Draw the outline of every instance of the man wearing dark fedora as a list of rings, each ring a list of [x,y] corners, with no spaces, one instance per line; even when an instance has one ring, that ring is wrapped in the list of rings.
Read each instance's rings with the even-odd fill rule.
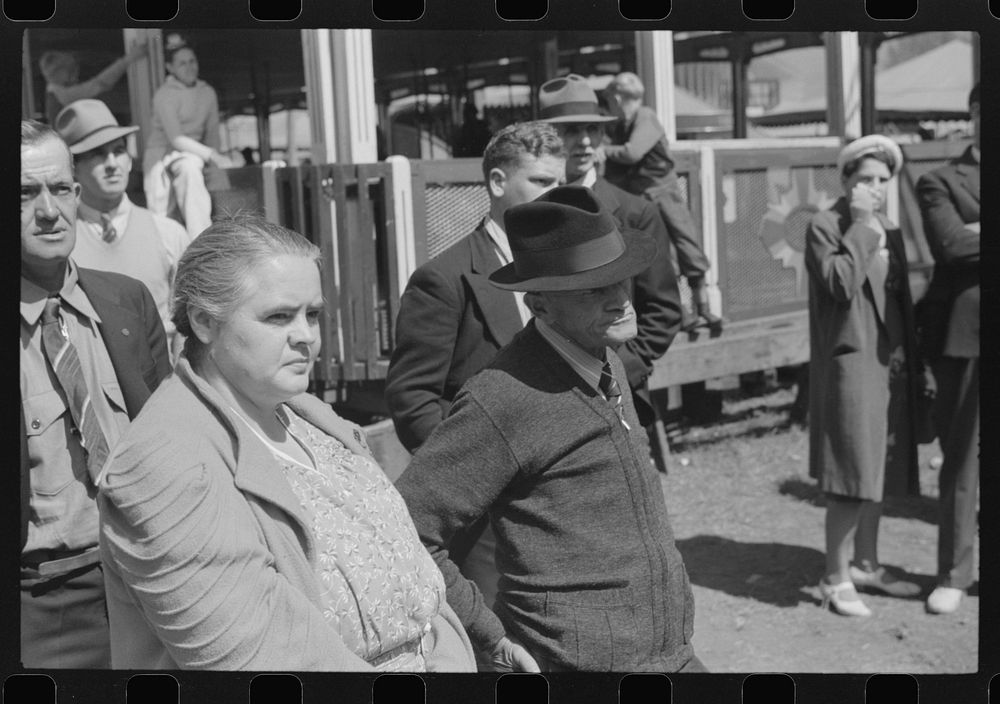
[[[533,318],[483,371],[471,378],[457,395],[447,417],[421,447],[397,483],[422,539],[444,573],[448,599],[479,649],[492,655],[497,667],[550,671],[704,671],[691,646],[695,606],[682,560],[674,544],[658,473],[650,464],[647,440],[630,393],[621,393],[627,372],[618,354],[637,333],[637,314],[632,302],[632,279],[657,258],[657,243],[642,233],[624,231],[590,189],[563,185],[503,215],[514,261],[491,274],[490,281],[501,290],[523,291]],[[501,577],[495,607],[490,611],[473,583],[462,577],[446,551],[453,536],[487,513],[496,535],[496,563]]]
[[[175,333],[170,314],[172,284],[177,262],[190,241],[185,228],[175,221],[133,204],[126,194],[132,163],[126,138],[139,130],[137,126],[121,126],[104,102],[94,99],[83,99],[69,104],[58,113],[53,125],[67,143],[74,158],[74,173],[81,190],[77,221],[77,241],[73,254],[75,263],[87,268],[124,274],[143,282],[150,291],[167,334],[169,348],[180,349],[174,342]]]
[[[665,353],[681,326],[682,312],[676,272],[671,260],[669,235],[666,225],[654,204],[613,185],[597,173],[597,151],[604,138],[606,124],[617,119],[601,110],[596,93],[581,75],[570,74],[544,83],[539,89],[540,120],[552,123],[566,146],[566,183],[590,188],[604,207],[623,228],[644,232],[658,244],[656,257],[647,269],[636,276],[634,305],[638,316],[638,334],[618,352],[626,368],[628,384],[639,398],[638,407],[642,424],[647,427],[654,419],[646,382],[655,361]]]
[[[76,209],[80,188],[73,178],[71,156],[66,144],[50,126],[27,119],[21,122],[20,408],[21,553],[20,558],[20,662],[27,668],[110,668],[110,644],[103,575],[98,552],[98,510],[94,499],[109,452],[155,388],[170,371],[163,328],[150,293],[142,283],[126,276],[79,267],[71,255],[76,241]]]

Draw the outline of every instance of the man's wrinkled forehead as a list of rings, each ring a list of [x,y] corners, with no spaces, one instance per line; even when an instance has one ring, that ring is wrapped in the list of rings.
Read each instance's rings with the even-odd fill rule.
[[[21,152],[20,167],[22,180],[36,178],[43,174],[67,176],[72,180],[73,166],[72,156],[66,143],[57,137],[51,136],[34,143],[21,144]]]

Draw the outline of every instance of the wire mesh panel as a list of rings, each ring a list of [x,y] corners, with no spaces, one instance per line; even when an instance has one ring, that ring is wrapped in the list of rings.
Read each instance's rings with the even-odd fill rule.
[[[419,265],[440,253],[472,231],[489,210],[489,200],[483,180],[480,159],[435,160],[411,161],[413,209],[416,261]]]
[[[841,194],[841,186],[835,167],[836,150],[821,148],[789,151],[779,154],[772,150],[759,150],[752,152],[716,154],[717,181],[719,186],[718,221],[720,287],[726,316],[733,320],[762,316],[806,307],[808,300],[808,285],[804,259],[806,229],[814,213],[830,207]]]
[[[428,258],[432,258],[471,232],[488,212],[490,203],[485,187],[481,181],[473,183],[428,184],[425,193],[427,213],[427,250]]]

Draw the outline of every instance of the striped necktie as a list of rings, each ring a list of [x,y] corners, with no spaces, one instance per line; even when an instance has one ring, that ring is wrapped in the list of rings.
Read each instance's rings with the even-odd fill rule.
[[[102,228],[102,237],[104,241],[109,242],[113,241],[117,235],[117,232],[112,223],[112,219],[110,215],[106,213],[101,213],[100,217]]]
[[[109,453],[108,445],[92,404],[77,350],[69,339],[60,316],[60,302],[57,294],[48,299],[42,317],[42,348],[67,398],[70,412],[77,429],[79,429],[81,444],[87,452],[88,471],[95,487],[99,484],[100,475]]]
[[[603,366],[598,386],[608,401],[614,408],[623,426],[627,429],[631,429],[624,417],[624,411],[621,396],[621,392],[619,384],[612,374],[610,363],[606,361]]]

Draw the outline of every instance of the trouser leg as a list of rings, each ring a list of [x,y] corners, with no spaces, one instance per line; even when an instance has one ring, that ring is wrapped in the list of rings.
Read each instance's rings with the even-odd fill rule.
[[[676,251],[678,267],[678,273],[688,278],[704,276],[710,265],[702,248],[700,234],[688,207],[682,196],[676,177],[671,177],[663,184],[647,191],[647,197],[656,203],[668,230],[670,239]]]
[[[935,418],[944,459],[939,478],[939,496],[940,518],[938,548],[938,576],[941,585],[966,590],[974,580],[974,543],[977,527],[977,497],[979,477],[979,359],[944,357],[933,365],[938,388],[938,395],[935,405]]]
[[[22,569],[20,592],[21,612],[21,661],[26,668],[40,668],[105,669],[110,667],[110,638],[102,567],[95,564],[43,581],[33,571]]]
[[[186,154],[172,161],[169,167],[172,178],[172,185],[177,203],[182,213],[186,230],[192,240],[211,224],[211,198],[205,183],[203,171],[204,162],[199,158],[191,154]]]

